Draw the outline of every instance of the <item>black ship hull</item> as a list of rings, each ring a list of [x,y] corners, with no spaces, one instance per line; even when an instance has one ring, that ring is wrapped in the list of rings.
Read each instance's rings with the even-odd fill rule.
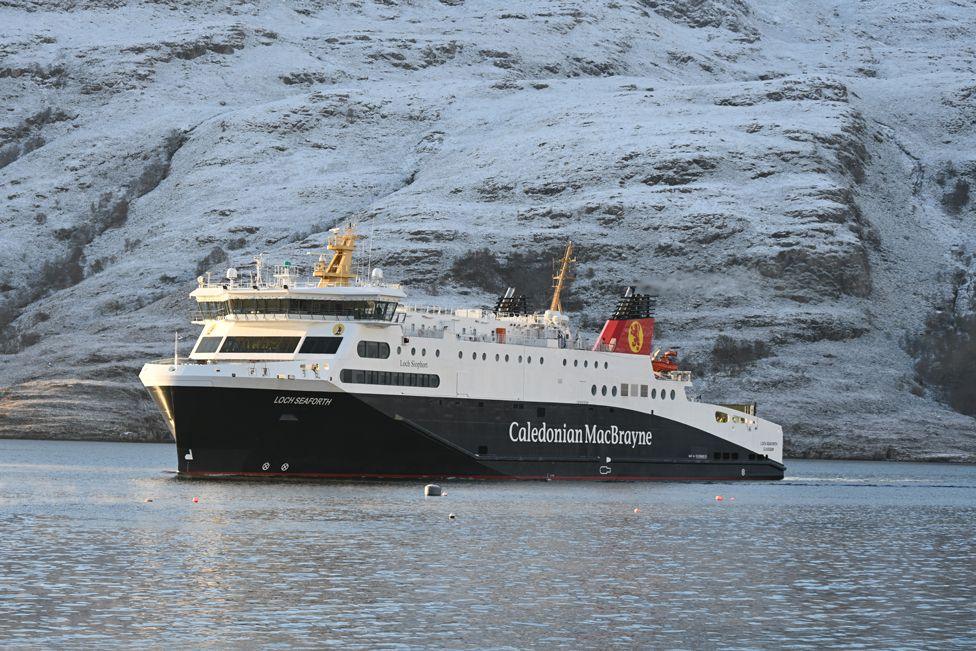
[[[151,388],[152,395],[172,424],[177,444],[179,475],[187,477],[392,478],[439,479],[443,478],[566,480],[683,480],[782,479],[785,466],[706,432],[662,417],[624,409],[584,404],[525,403],[457,398],[300,392],[258,389],[163,386]]]

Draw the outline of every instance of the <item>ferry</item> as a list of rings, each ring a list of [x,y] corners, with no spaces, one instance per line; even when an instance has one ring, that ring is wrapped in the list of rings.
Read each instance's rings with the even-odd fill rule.
[[[351,226],[333,230],[326,249],[305,278],[288,262],[266,269],[260,257],[249,273],[232,268],[216,280],[201,275],[191,296],[197,303],[193,323],[203,327],[190,353],[146,364],[139,374],[176,440],[178,472],[183,477],[590,480],[770,480],[783,478],[782,427],[757,416],[755,403],[708,404],[691,398],[691,373],[679,369],[674,350],[661,355],[653,346],[655,298],[627,288],[596,338],[587,342],[561,308],[574,255],[571,243],[558,263],[549,310],[531,312],[524,297],[510,287],[491,309],[451,309],[407,305],[403,287],[385,281],[381,268],[356,273],[353,258],[360,237]]]

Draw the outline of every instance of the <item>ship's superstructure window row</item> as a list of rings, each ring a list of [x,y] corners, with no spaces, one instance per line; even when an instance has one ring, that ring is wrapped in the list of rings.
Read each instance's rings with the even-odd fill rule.
[[[221,319],[230,316],[241,318],[258,317],[268,315],[283,315],[296,318],[313,318],[322,317],[353,320],[369,320],[392,321],[397,306],[396,302],[368,300],[321,300],[290,298],[243,298],[200,302],[194,320]]]
[[[406,386],[428,388],[438,388],[440,383],[439,376],[435,374],[365,370],[343,369],[340,374],[340,380],[345,383],[382,385],[393,386]]]
[[[294,353],[301,338],[295,337],[249,336],[227,336],[220,349],[219,353],[240,353],[287,354]]]

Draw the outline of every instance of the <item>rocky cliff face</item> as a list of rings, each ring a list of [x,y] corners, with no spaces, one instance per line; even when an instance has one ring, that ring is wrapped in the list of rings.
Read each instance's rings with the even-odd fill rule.
[[[792,455],[976,459],[976,421],[915,370],[921,337],[937,313],[972,314],[976,212],[970,193],[976,174],[976,6],[959,2],[641,0],[579,3],[536,0],[510,6],[468,1],[327,3],[79,2],[0,3],[0,328],[0,435],[166,437],[135,378],[142,362],[172,352],[172,331],[181,329],[185,353],[195,332],[188,324],[195,275],[246,264],[258,253],[295,260],[321,249],[328,227],[353,219],[374,233],[372,257],[419,302],[487,305],[504,285],[515,281],[544,301],[551,258],[570,237],[578,246],[579,267],[572,291],[580,325],[596,328],[624,285],[637,282],[661,294],[658,340],[681,348],[705,399],[755,397],[765,415],[783,423]]]

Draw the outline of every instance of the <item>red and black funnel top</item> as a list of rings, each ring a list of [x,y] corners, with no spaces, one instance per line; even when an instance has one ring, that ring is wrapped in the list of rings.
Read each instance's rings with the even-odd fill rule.
[[[634,287],[628,287],[624,295],[618,303],[612,315],[606,322],[595,345],[593,350],[604,349],[619,353],[649,355],[652,345],[654,324],[653,311],[656,305],[656,297],[648,294],[637,294]]]

